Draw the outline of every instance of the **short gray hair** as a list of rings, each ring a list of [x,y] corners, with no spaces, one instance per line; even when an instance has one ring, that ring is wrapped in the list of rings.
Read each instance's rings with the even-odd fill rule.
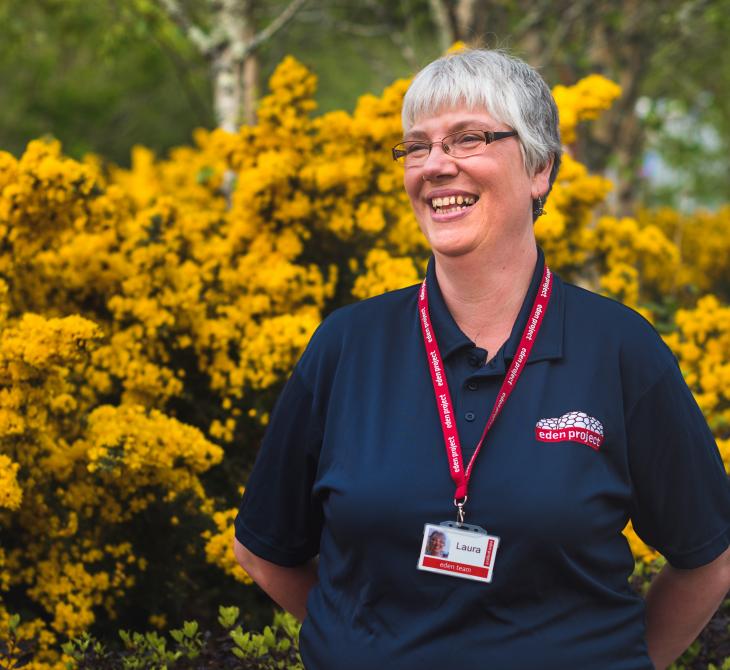
[[[403,129],[406,134],[419,119],[462,105],[471,110],[484,110],[495,119],[517,131],[526,170],[531,175],[547,164],[552,155],[554,162],[550,177],[550,188],[557,173],[562,152],[559,127],[558,109],[548,86],[538,72],[527,63],[500,50],[468,49],[446,55],[430,63],[415,76],[404,97],[402,112]]]

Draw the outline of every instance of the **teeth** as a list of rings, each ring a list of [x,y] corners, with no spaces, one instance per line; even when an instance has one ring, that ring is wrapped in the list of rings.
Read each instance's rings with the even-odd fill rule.
[[[457,206],[458,209],[463,209],[467,206],[473,205],[476,201],[476,196],[467,196],[459,195],[457,196],[450,196],[435,198],[432,199],[432,205],[434,209],[453,206]]]

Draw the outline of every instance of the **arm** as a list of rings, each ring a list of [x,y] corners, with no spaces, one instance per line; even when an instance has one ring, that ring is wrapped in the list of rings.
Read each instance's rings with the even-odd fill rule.
[[[252,553],[236,539],[234,539],[234,551],[237,561],[258,585],[278,604],[302,622],[306,616],[306,602],[309,591],[317,581],[317,565],[314,559],[300,566],[294,567],[283,567],[259,557]]]
[[[688,647],[698,635],[717,609],[730,588],[730,548],[710,563],[695,569],[676,569],[667,564],[653,580],[646,599],[646,626],[649,655],[657,670],[663,670]]]

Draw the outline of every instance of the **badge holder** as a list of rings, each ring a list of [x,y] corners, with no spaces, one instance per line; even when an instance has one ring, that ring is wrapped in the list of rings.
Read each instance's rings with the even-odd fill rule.
[[[492,581],[495,560],[500,538],[489,534],[480,526],[453,521],[445,521],[439,524],[425,524],[422,545],[417,567],[421,570],[433,572],[453,577],[459,577],[488,583]]]

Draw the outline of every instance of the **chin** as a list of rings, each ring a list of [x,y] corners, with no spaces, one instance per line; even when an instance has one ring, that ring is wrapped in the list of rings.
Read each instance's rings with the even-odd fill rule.
[[[459,242],[455,241],[449,242],[441,242],[437,240],[432,240],[430,245],[433,252],[446,257],[454,258],[467,255],[475,251],[479,247],[475,243],[471,243],[464,241]]]
[[[463,229],[440,230],[431,227],[426,238],[433,252],[450,257],[462,256],[470,253],[479,248],[483,241],[472,235],[464,234],[470,232]]]

